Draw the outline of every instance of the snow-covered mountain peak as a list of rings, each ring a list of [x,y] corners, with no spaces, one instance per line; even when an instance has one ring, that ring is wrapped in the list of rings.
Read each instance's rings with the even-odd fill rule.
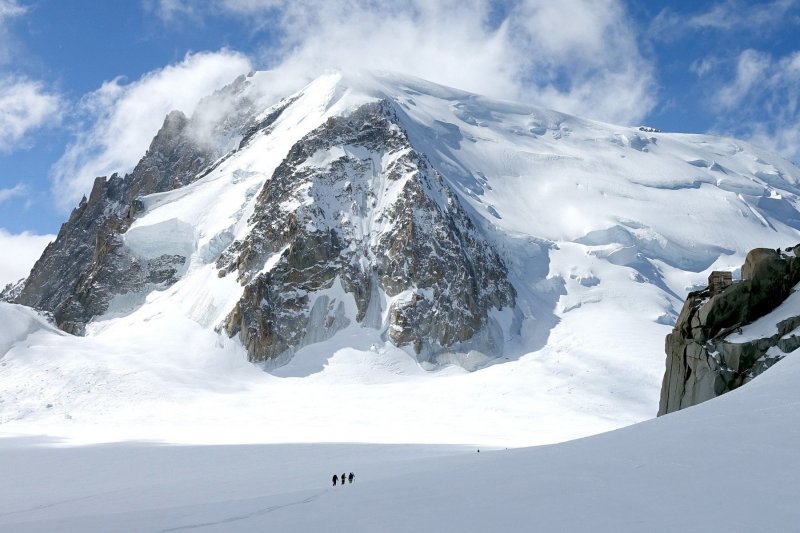
[[[788,246],[800,240],[798,167],[737,140],[605,124],[523,104],[494,100],[394,73],[330,71],[298,90],[276,95],[278,82],[271,73],[251,73],[203,100],[192,117],[171,116],[132,175],[99,180],[37,264],[15,301],[52,312],[61,329],[86,336],[69,339],[71,353],[126,344],[108,353],[136,352],[138,338],[148,338],[144,367],[157,360],[174,369],[166,383],[191,366],[200,382],[219,379],[210,369],[231,368],[241,377],[241,358],[267,363],[274,376],[308,378],[308,383],[404,383],[413,375],[428,387],[439,379],[463,391],[480,382],[490,391],[514,383],[511,394],[520,405],[542,404],[603,429],[655,414],[663,362],[663,338],[674,323],[686,292],[705,282],[711,270],[736,270],[750,248]],[[466,402],[475,410],[502,400],[489,392]],[[186,334],[196,358],[172,353]],[[481,370],[465,378],[462,369]]]

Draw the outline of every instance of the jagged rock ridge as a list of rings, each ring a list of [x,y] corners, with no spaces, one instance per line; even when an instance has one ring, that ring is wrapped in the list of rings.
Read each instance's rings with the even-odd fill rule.
[[[800,336],[792,334],[800,325],[800,315],[786,317],[775,324],[776,333],[747,340],[741,340],[742,328],[769,313],[787,299],[800,280],[800,245],[785,251],[761,248],[750,251],[742,268],[742,279],[716,293],[711,287],[689,294],[673,331],[666,337],[665,346],[667,357],[658,414],[661,415],[700,403],[736,388],[762,373],[786,354],[800,348]]]
[[[83,334],[85,324],[94,317],[103,313],[115,295],[141,292],[152,288],[169,286],[177,280],[187,258],[168,254],[145,260],[130,255],[123,246],[122,237],[143,207],[140,197],[179,188],[199,179],[225,150],[224,138],[240,138],[253,128],[252,120],[256,115],[253,100],[247,92],[248,79],[242,76],[225,88],[201,101],[191,120],[178,110],[168,114],[146,153],[129,175],[96,178],[88,199],[84,197],[61,228],[55,241],[48,245],[21,288],[17,288],[13,301],[52,313],[58,326],[69,333]],[[219,116],[220,110],[228,110],[226,114]]]

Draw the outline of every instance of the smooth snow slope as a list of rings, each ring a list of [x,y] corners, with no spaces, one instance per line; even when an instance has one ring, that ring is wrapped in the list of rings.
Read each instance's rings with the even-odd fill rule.
[[[800,436],[797,383],[800,378],[800,358],[789,357],[743,388],[693,408],[607,434],[545,447],[490,451],[450,447],[337,444],[230,446],[164,446],[136,443],[81,447],[59,447],[42,439],[0,440],[0,469],[4,473],[0,496],[0,530],[12,532],[272,531],[313,532],[342,529],[352,532],[520,532],[539,531],[616,533],[629,532],[795,532],[800,519],[797,502]],[[330,487],[331,474],[352,471],[357,474],[354,485]]]
[[[124,238],[129,251],[144,257],[173,252],[190,255],[182,279],[167,290],[117,296],[109,312],[91,323],[83,339],[41,330],[12,345],[0,362],[0,431],[61,436],[80,442],[148,439],[187,443],[378,442],[518,446],[553,442],[609,430],[654,416],[664,362],[663,341],[687,290],[703,282],[712,268],[738,268],[749,248],[786,246],[800,241],[797,186],[800,170],[789,163],[740,141],[699,135],[646,133],[633,128],[603,124],[519,104],[499,102],[418,80],[389,74],[325,74],[297,94],[269,131],[256,136],[207,175],[185,188],[144,198],[145,209]],[[442,173],[502,255],[518,293],[518,310],[525,318],[519,331],[512,331],[509,313],[497,317],[506,328],[506,346],[500,363],[469,373],[462,368],[486,362],[481,354],[453,354],[456,364],[428,372],[408,353],[383,342],[375,330],[353,326],[324,342],[301,349],[290,363],[268,374],[248,364],[241,345],[214,331],[242,294],[234,275],[218,278],[214,260],[227,245],[246,234],[256,195],[295,142],[331,117],[378,98],[392,100],[413,144]],[[17,311],[1,308],[0,312],[13,318]],[[254,76],[255,85],[269,78]]]

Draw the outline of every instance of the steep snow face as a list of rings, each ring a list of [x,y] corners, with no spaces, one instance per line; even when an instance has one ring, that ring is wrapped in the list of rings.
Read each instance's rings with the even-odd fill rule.
[[[106,370],[96,383],[117,383],[131,401],[139,392],[153,405],[187,400],[221,408],[211,417],[234,436],[253,419],[270,428],[269,436],[256,431],[250,439],[448,442],[542,443],[616,427],[655,415],[663,364],[663,343],[687,290],[703,283],[711,269],[736,269],[750,248],[786,246],[798,242],[798,168],[740,141],[697,135],[658,133],[588,121],[524,105],[496,101],[397,75],[331,73],[278,103],[251,97],[235,128],[211,126],[208,152],[219,156],[179,188],[138,197],[115,250],[134,264],[147,264],[131,290],[108,294],[108,308],[86,326],[87,338],[43,342],[50,348],[67,341],[58,358],[40,360],[44,395],[70,390],[58,412],[74,418],[49,426],[68,433],[79,417],[97,425],[103,417],[91,405],[103,405],[132,426],[143,416],[137,407],[121,412],[121,400],[81,402],[76,377],[99,364]],[[355,271],[367,272],[382,260],[372,245],[393,230],[393,211],[405,180],[373,180],[388,185],[375,199],[377,209],[360,218],[362,186],[413,152],[425,165],[419,199],[446,214],[449,198],[459,215],[441,226],[462,225],[485,252],[447,263],[487,265],[513,288],[514,298],[480,300],[481,312],[472,333],[484,328],[491,343],[458,346],[439,355],[435,372],[423,372],[412,341],[390,336],[389,309],[420,299],[446,304],[446,292],[419,284],[395,289],[363,282],[358,295],[343,276],[328,276],[305,301],[302,319],[326,325],[294,345],[295,354],[271,375],[243,373],[244,347],[223,331],[242,300],[262,309],[272,296],[269,282],[249,291],[251,281],[286,274],[291,242],[260,242],[258,261],[239,271],[241,250],[264,220],[258,202],[279,184],[287,189],[274,209],[282,217],[322,212],[313,222],[349,238],[344,256],[359,259]],[[293,159],[295,147],[308,146],[316,134],[379,102],[391,109],[398,136],[405,138],[403,149],[368,150],[351,142],[333,142]],[[138,428],[152,438],[182,439],[170,429],[174,420],[193,420],[200,415],[176,405],[174,409],[153,407],[158,414]],[[4,383],[25,375],[26,353],[49,353],[43,347],[16,345],[8,352],[0,377]],[[55,413],[29,406],[21,411],[9,396],[5,419],[40,420]],[[255,74],[245,84],[253,94],[267,94],[268,77]],[[349,169],[350,193],[343,174],[326,185],[325,178],[339,164]],[[221,397],[207,393],[234,378],[244,380]],[[294,165],[292,179],[275,172],[285,163]],[[156,360],[159,378],[147,384]],[[416,245],[437,235],[415,235]],[[281,414],[262,409],[280,405]],[[201,442],[213,436],[184,437]],[[486,345],[503,347],[489,354]],[[268,323],[263,313],[254,322]]]

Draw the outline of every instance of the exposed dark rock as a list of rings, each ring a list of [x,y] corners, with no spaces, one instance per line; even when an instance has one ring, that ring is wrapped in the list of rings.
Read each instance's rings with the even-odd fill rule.
[[[800,315],[780,322],[775,335],[744,342],[736,342],[736,333],[742,327],[771,312],[791,294],[793,288],[800,280],[800,244],[787,254],[771,249],[755,249],[749,252],[742,268],[742,279],[713,295],[710,288],[689,294],[673,330],[666,338],[665,346],[667,357],[658,415],[663,415],[707,400],[734,389],[763,372],[783,356],[769,349],[775,347],[783,353],[791,352],[800,346],[800,337],[789,336],[800,324]]]
[[[13,303],[18,297],[24,287],[25,279],[23,278],[14,283],[10,283],[5,286],[0,292],[0,301],[10,302]]]
[[[246,240],[233,243],[217,262],[221,276],[235,271],[246,290],[224,325],[229,336],[238,334],[254,361],[280,361],[298,347],[327,338],[349,323],[342,300],[330,294],[352,294],[357,322],[382,329],[394,345],[411,345],[422,360],[471,341],[490,353],[500,351],[489,315],[489,310],[514,305],[515,291],[506,278],[506,269],[496,252],[485,241],[462,206],[423,156],[414,151],[389,102],[368,103],[347,117],[335,117],[297,143],[261,191],[255,212],[249,221],[253,227]],[[271,269],[263,271],[268,262],[275,262]]]
[[[80,334],[86,322],[93,317],[106,311],[114,295],[142,291],[146,286],[163,287],[174,282],[186,259],[179,256],[164,256],[155,259],[141,260],[128,255],[121,243],[121,237],[144,207],[141,197],[149,194],[169,191],[188,184],[205,174],[204,169],[212,168],[225,148],[224,138],[240,139],[245,131],[255,133],[258,125],[251,124],[256,114],[254,104],[245,92],[247,80],[242,76],[231,84],[203,100],[191,120],[178,110],[169,113],[146,153],[131,173],[123,176],[97,177],[88,199],[84,197],[61,228],[55,241],[48,245],[14,301],[54,314],[58,326],[65,331]],[[270,118],[274,120],[283,108],[279,106]]]

